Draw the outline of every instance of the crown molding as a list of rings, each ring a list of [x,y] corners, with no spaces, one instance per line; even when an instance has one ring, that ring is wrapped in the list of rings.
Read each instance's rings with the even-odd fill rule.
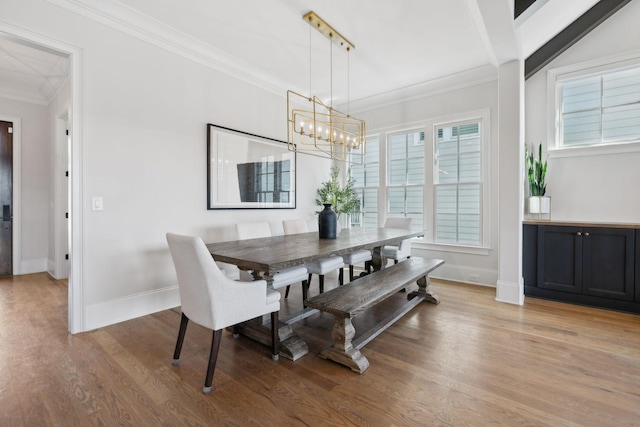
[[[146,15],[116,0],[44,0],[49,3],[127,34],[244,82],[281,97],[285,97],[286,90],[291,86],[275,76],[257,71],[254,66],[232,55]],[[441,78],[353,101],[349,105],[351,112],[361,112],[414,100],[491,81],[497,80],[497,68],[490,64]]]
[[[256,71],[254,66],[221,50],[138,11],[116,0],[44,0],[54,5],[105,25],[111,28],[122,32],[232,77],[282,97],[286,91],[286,84],[275,77]]]
[[[498,78],[498,69],[494,66],[489,64],[436,79],[409,86],[389,92],[350,102],[350,112],[356,114],[387,107],[429,97],[440,94],[470,87],[497,80]]]

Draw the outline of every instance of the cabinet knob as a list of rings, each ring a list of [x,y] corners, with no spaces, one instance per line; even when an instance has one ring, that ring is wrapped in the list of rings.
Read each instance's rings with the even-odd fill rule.
[[[577,232],[577,236],[581,236],[583,234],[581,232]]]
[[[589,232],[585,232],[584,236],[585,234],[585,236],[589,236]]]

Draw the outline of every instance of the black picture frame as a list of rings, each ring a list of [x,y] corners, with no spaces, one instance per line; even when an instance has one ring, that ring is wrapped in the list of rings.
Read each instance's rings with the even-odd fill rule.
[[[289,150],[286,142],[207,123],[207,210],[230,209],[296,209],[297,156],[295,152]]]

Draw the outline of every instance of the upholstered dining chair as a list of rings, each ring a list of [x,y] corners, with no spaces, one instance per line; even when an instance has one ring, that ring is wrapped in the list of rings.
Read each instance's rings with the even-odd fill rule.
[[[305,263],[305,265],[309,273],[307,285],[309,288],[313,274],[317,274],[319,278],[319,292],[324,293],[324,276],[328,273],[332,271],[338,270],[339,280],[339,285],[342,286],[344,282],[343,272],[344,264],[342,257],[338,256],[332,256],[316,261]],[[286,235],[310,232],[307,222],[304,219],[300,218],[299,219],[283,220],[283,228]],[[306,302],[306,295],[303,297]]]
[[[365,271],[370,274],[370,262],[372,259],[372,254],[370,250],[362,249],[343,255],[342,254],[343,264],[349,265],[349,280],[354,281],[354,265],[362,263],[365,263]],[[285,234],[290,234],[308,232],[308,226],[304,219],[295,219],[291,220],[284,220],[283,223]],[[341,284],[344,282],[341,279]]]
[[[212,330],[213,334],[208,366],[202,393],[210,393],[223,329],[251,319],[271,313],[272,360],[278,360],[278,314],[280,307],[280,293],[268,288],[266,281],[240,282],[229,279],[217,266],[200,237],[184,236],[167,232],[166,237],[177,275],[181,304],[181,322],[172,364],[178,365],[185,334],[189,320]]]
[[[381,255],[385,264],[387,259],[393,259],[396,264],[402,259],[410,258],[411,254],[411,239],[406,239],[401,242],[399,246],[391,245],[384,245],[381,250]],[[384,225],[384,228],[394,228],[411,230],[411,218],[387,218]]]
[[[302,284],[303,296],[303,301],[306,300],[308,287],[307,280],[308,271],[306,266],[295,266],[283,270],[273,275],[273,280],[272,285],[275,290],[286,286],[285,299],[288,297],[290,285],[300,282]],[[251,223],[236,223],[236,229],[238,240],[267,237],[271,237],[272,233],[268,222],[253,222]]]
[[[371,268],[372,252],[366,249],[362,249],[343,255],[342,254],[343,262],[349,266],[349,280],[352,281],[354,280],[354,265],[364,263],[364,269],[367,273],[371,273]]]

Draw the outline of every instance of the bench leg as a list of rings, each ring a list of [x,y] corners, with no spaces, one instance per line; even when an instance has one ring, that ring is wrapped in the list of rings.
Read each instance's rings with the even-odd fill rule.
[[[355,329],[352,324],[351,319],[347,318],[336,318],[331,334],[334,344],[330,347],[323,350],[319,355],[322,359],[328,359],[346,366],[358,373],[363,373],[369,367],[369,363],[365,356],[353,346],[352,341],[355,335]]]
[[[410,293],[407,296],[408,299],[411,299],[417,296],[422,296],[426,301],[437,304],[441,301],[438,296],[430,290],[430,281],[428,276],[423,276],[417,280],[418,290]]]

